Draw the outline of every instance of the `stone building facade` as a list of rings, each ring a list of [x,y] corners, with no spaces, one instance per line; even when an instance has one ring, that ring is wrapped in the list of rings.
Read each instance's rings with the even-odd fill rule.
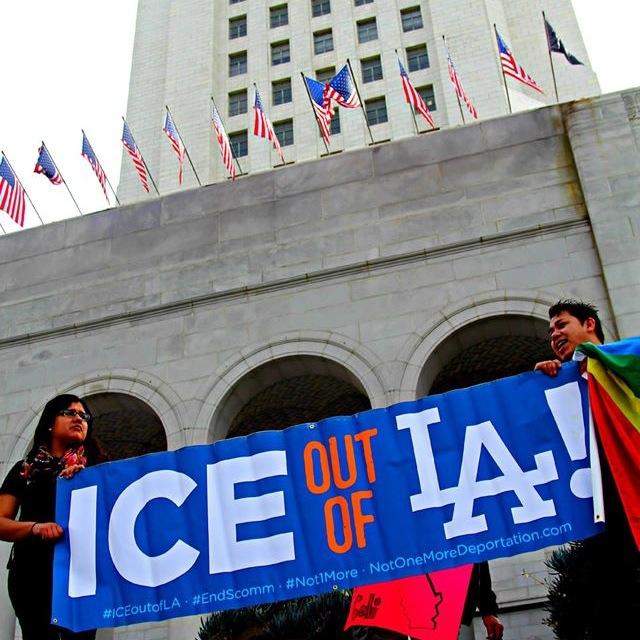
[[[386,405],[524,370],[546,353],[547,306],[562,296],[589,299],[600,308],[608,340],[640,333],[640,96],[631,91],[541,109],[371,147],[130,205],[0,237],[0,452],[4,472],[25,454],[44,403],[57,393],[71,392],[86,396],[96,415],[96,429],[116,457],[209,442],[232,435]],[[542,581],[546,575],[543,552],[492,563],[493,578],[510,639],[548,639],[552,634],[542,623],[545,588],[521,570]],[[198,620],[180,619],[161,624],[100,631],[100,639],[181,640],[196,636]],[[3,587],[0,591],[0,639],[14,638],[14,617]]]
[[[553,55],[560,101],[598,95],[599,85],[591,68],[570,0],[319,0],[139,0],[127,114],[131,128],[163,195],[178,188],[176,157],[161,129],[165,108],[168,104],[203,185],[226,179],[210,119],[210,100],[213,96],[237,151],[243,172],[253,173],[270,169],[281,161],[268,142],[252,135],[253,83],[257,84],[267,112],[281,138],[287,162],[314,160],[326,153],[300,73],[326,82],[349,59],[371,122],[371,136],[376,142],[401,139],[430,128],[422,118],[415,124],[404,98],[398,70],[398,56],[402,59],[414,85],[428,97],[437,126],[444,128],[461,123],[461,113],[449,78],[443,34],[461,79],[482,120],[508,114],[508,109],[494,31],[494,23],[520,63],[544,90],[544,96],[514,80],[508,80],[513,110],[556,102],[542,15],[543,10],[569,49],[585,66],[570,66],[562,56]],[[338,109],[339,129],[332,134],[330,152],[365,147],[371,140],[361,111]],[[143,192],[130,159],[124,154],[118,195],[124,204],[151,197]],[[187,162],[184,185],[197,187],[196,177]]]

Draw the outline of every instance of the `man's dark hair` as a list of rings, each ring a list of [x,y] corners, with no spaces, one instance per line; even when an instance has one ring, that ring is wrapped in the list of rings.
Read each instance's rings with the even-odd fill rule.
[[[604,343],[605,340],[601,322],[598,315],[598,309],[592,304],[574,299],[560,300],[549,308],[549,317],[550,319],[565,311],[583,323],[589,318],[595,319],[595,333],[599,340]]]

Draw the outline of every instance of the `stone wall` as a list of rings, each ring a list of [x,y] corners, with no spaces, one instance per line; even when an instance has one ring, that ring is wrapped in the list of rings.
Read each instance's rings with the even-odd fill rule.
[[[600,307],[608,339],[639,333],[640,216],[636,202],[640,164],[631,92],[533,111],[347,153],[199,189],[183,191],[145,203],[76,218],[0,238],[0,458],[4,467],[23,456],[44,402],[57,393],[70,390],[84,396],[113,391],[142,399],[162,420],[169,448],[212,441],[226,434],[219,410],[238,381],[261,365],[283,357],[312,356],[340,365],[376,407],[415,398],[422,370],[436,348],[462,328],[478,320],[517,316],[544,325],[548,305],[563,296],[591,299]],[[544,576],[543,553],[532,558],[501,561],[493,565],[494,579],[501,603],[516,612],[506,615],[510,638],[548,638],[551,632],[536,621],[543,615],[527,608],[544,600],[544,588],[520,575],[525,560],[531,573]],[[10,606],[0,607],[0,638],[12,638]],[[186,622],[165,625],[166,637],[182,637]]]

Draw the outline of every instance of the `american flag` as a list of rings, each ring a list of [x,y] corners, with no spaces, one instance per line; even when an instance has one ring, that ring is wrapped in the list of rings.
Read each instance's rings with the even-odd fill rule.
[[[254,113],[254,128],[253,132],[256,136],[265,138],[271,141],[283,163],[285,162],[280,143],[273,129],[271,122],[266,114],[261,100],[257,88],[255,90]]]
[[[532,88],[540,93],[544,93],[532,77],[527,74],[524,69],[520,66],[511,52],[508,48],[496,29],[496,34],[503,71],[507,75]]]
[[[212,105],[212,121],[220,148],[222,160],[232,180],[235,180],[236,176],[236,169],[229,139],[215,105]]]
[[[183,167],[185,155],[185,149],[178,132],[175,126],[170,113],[167,108],[163,130],[169,139],[179,161],[178,180],[179,184],[182,184],[183,174]]]
[[[39,155],[33,172],[45,175],[52,184],[57,185],[62,184],[63,181],[43,141],[42,145],[39,149]]]
[[[400,60],[398,60],[401,80],[406,102],[414,107],[425,119],[431,128],[436,128],[434,120],[426,104],[411,82],[405,69]]]
[[[330,131],[330,124],[334,111],[326,87],[328,86],[314,79],[303,76],[309,92],[318,123],[320,128],[321,134],[327,145],[329,145]]]
[[[18,224],[23,227],[24,226],[25,212],[26,207],[25,202],[25,192],[20,182],[15,175],[3,155],[0,161],[0,209],[8,213],[11,218]]]
[[[83,133],[82,151],[81,155],[87,159],[91,166],[102,187],[105,197],[109,203],[109,200],[106,189],[106,175],[97,158],[84,132]]]
[[[361,107],[354,81],[350,72],[348,65],[345,65],[331,80],[325,89],[329,98],[334,100],[341,106],[348,108],[357,108]]]
[[[146,192],[150,192],[146,168],[140,151],[136,144],[126,121],[124,121],[123,132],[121,140],[125,149],[133,162],[141,183]]]
[[[463,100],[469,112],[474,119],[478,118],[477,110],[465,92],[461,81],[457,73],[450,55],[447,49],[448,68],[449,76],[459,99]]]

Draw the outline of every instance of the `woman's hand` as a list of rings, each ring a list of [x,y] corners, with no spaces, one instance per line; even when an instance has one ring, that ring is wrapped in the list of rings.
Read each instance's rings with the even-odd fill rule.
[[[79,464],[74,464],[76,465],[71,465],[67,467],[60,473],[60,477],[63,478],[70,479],[75,475],[81,470],[85,468],[85,465]]]
[[[54,522],[47,522],[43,523],[36,523],[32,526],[31,531],[32,535],[43,540],[56,540],[62,537],[63,533],[63,530],[61,526]]]

